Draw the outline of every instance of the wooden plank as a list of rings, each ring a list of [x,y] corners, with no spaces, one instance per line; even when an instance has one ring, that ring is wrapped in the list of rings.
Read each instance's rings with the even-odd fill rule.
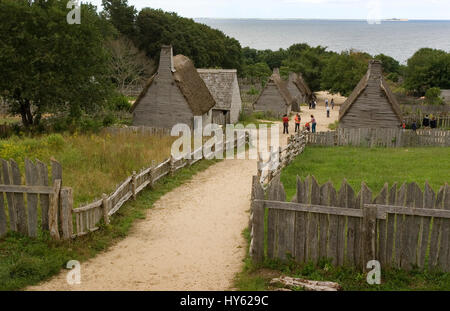
[[[328,219],[328,214],[319,214],[319,259],[327,258],[327,253],[328,233],[329,226]],[[325,206],[329,205],[329,190],[330,184],[326,183],[320,187],[320,205]]]
[[[405,224],[403,234],[402,257],[401,266],[403,269],[410,270],[416,265],[417,261],[417,252],[418,236],[420,224],[421,219],[417,216],[405,215]],[[423,196],[419,187],[414,183],[410,183],[407,187],[406,203],[405,206],[410,207],[423,206]]]
[[[44,230],[48,230],[48,221],[49,199],[49,195],[47,194],[40,194],[39,196],[41,212],[41,217],[42,229]],[[36,159],[36,164],[38,172],[38,185],[41,186],[47,187],[49,185],[48,178],[48,169],[46,164]]]
[[[367,263],[363,257],[363,246],[362,246],[364,234],[363,233],[363,221],[361,221],[361,225],[358,232],[357,237],[359,236],[360,238],[357,242],[358,247],[355,248],[355,255],[356,265],[361,268],[365,269]],[[357,203],[359,203],[361,210],[364,209],[364,204],[369,204],[372,200],[372,192],[363,181],[361,188],[361,189]],[[383,215],[379,215],[378,214],[377,218],[384,218],[382,217],[378,217]]]
[[[338,234],[337,236],[338,228],[338,222],[339,216],[331,214],[329,216],[329,240],[327,253],[327,257],[332,259],[332,263],[336,266],[338,261]],[[337,193],[334,187],[330,181],[329,184],[329,206],[337,206]]]
[[[345,244],[346,236],[346,222],[347,218],[340,216],[338,219],[337,235],[338,243],[337,252],[338,250],[337,259],[337,265],[341,266],[344,265],[346,259],[345,256],[345,250],[346,242]],[[346,180],[344,179],[338,194],[337,207],[347,208],[347,198],[348,184]]]
[[[306,246],[307,214],[306,212],[296,212],[295,215],[296,219],[295,220],[295,245],[294,256],[296,261],[300,263],[305,263],[306,259]],[[305,184],[297,175],[297,186],[296,199],[297,203],[301,203],[306,204],[306,193]]]
[[[72,188],[64,187],[66,188],[61,189],[60,196],[61,196],[60,200],[61,204],[61,217],[62,229],[61,227],[62,234],[62,238],[66,240],[72,237],[73,233],[72,211],[73,209],[73,192]]]
[[[28,223],[28,233],[30,237],[37,237],[38,221],[38,213],[37,208],[38,202],[38,198],[37,194],[27,193],[27,201]],[[26,181],[27,185],[32,186],[36,186],[38,183],[38,172],[36,167],[29,159],[25,159],[25,171]]]
[[[308,218],[307,241],[307,257],[308,261],[312,261],[313,263],[317,263],[319,258],[319,239],[318,235],[319,233],[318,229],[319,219],[317,213],[309,213]],[[310,190],[310,203],[316,205],[320,204],[320,188],[314,176],[309,177],[311,187]]]
[[[395,220],[396,216],[395,214],[391,214],[386,216],[388,217],[387,221],[386,245],[386,260],[385,264],[389,267],[392,265],[393,259],[394,250],[395,232]],[[397,187],[397,183],[395,183],[390,189],[389,193],[388,204],[393,205],[395,205],[396,201]]]
[[[378,220],[378,228],[379,236],[378,247],[377,258],[380,262],[383,267],[387,261],[387,256],[386,252],[387,246],[386,238],[387,234],[387,220]],[[384,205],[388,203],[388,194],[389,188],[387,182],[383,188],[380,192],[378,196],[374,200],[374,204],[379,204]]]
[[[450,251],[449,249],[450,245],[450,219],[441,219],[441,236],[439,250],[439,268],[446,272],[450,270],[450,261],[449,263]],[[443,209],[450,210],[450,188],[447,183],[444,187],[443,199],[442,201]]]
[[[51,187],[45,187],[37,185],[38,186],[24,185],[0,185],[0,192],[10,193],[35,194],[33,195],[42,194],[50,194],[54,191]]]
[[[347,217],[347,232],[345,233],[345,218],[340,219],[340,226],[344,226],[343,228],[345,237],[347,243],[346,252],[339,254],[345,256],[344,262],[353,265],[357,262],[357,249],[359,240],[358,239],[359,230],[361,219],[353,217]],[[338,203],[340,207],[353,209],[356,208],[355,199],[355,192],[345,179],[341,188],[339,199],[339,203]],[[342,239],[340,242],[342,243]]]
[[[251,231],[253,232],[252,236],[251,249],[250,253],[253,259],[257,262],[262,262],[264,259],[264,244],[265,238],[264,233],[265,213],[264,202],[256,202],[255,200],[264,200],[264,191],[261,186],[258,180],[258,176],[253,176],[252,191],[252,227]]]
[[[431,269],[437,268],[439,263],[438,261],[439,255],[439,241],[441,233],[442,218],[436,217],[433,218],[433,222],[431,230],[430,245],[428,264]],[[445,187],[443,185],[440,189],[436,197],[435,206],[435,210],[443,210],[444,198]]]
[[[61,180],[55,180],[54,183],[54,193],[50,195],[50,199],[49,214],[48,219],[49,217],[49,229],[51,237],[56,240],[59,240],[60,238],[59,230],[58,225],[58,220],[59,212],[58,214],[59,203],[61,184]]]
[[[377,211],[376,207],[365,207],[363,210],[362,241],[362,262],[367,263],[372,260],[376,260],[376,250],[377,230],[376,221],[377,215]]]
[[[13,231],[17,231],[17,216],[15,208],[14,199],[14,194],[12,193],[6,193],[7,202],[8,206],[8,212],[10,224],[10,230]],[[2,159],[1,158],[2,166],[3,184],[8,185],[12,184],[12,177],[9,171],[9,164],[6,160]]]
[[[421,237],[420,238],[420,247],[418,255],[419,256],[418,260],[418,264],[419,268],[425,268],[425,261],[429,244],[429,239],[430,229],[432,218],[430,217],[423,217]],[[435,205],[435,194],[427,181],[424,189],[424,196],[423,200],[425,209],[433,209]]]
[[[402,242],[404,223],[404,215],[398,214],[397,213],[396,218],[395,246],[394,251],[395,265],[396,269],[401,267],[402,255]],[[405,183],[400,187],[397,196],[396,206],[404,206],[406,201],[406,195],[407,187]]]
[[[278,253],[278,230],[278,218],[280,211],[272,209],[268,210],[268,255],[271,259],[275,258]],[[278,174],[272,181],[268,189],[268,199],[274,201],[285,202],[286,198],[285,193],[280,181],[280,175]]]
[[[21,193],[14,193],[14,201],[16,214],[17,226],[17,231],[25,235],[28,235],[28,225],[26,209],[24,199],[24,195]],[[21,173],[17,164],[14,160],[10,160],[12,179],[13,184],[18,185],[22,185],[22,180]]]
[[[4,236],[8,230],[6,213],[5,210],[4,201],[4,197],[3,193],[0,192],[0,237]],[[1,177],[1,173],[0,176]],[[0,179],[1,181],[1,178]]]
[[[61,180],[61,184],[60,189],[62,189],[63,185],[63,178],[62,167],[60,163],[53,158],[50,159],[52,171],[52,182],[53,186],[56,180]],[[61,213],[60,206],[59,206],[57,210],[57,218],[60,223],[58,224],[59,228],[62,228],[62,226],[60,214]]]

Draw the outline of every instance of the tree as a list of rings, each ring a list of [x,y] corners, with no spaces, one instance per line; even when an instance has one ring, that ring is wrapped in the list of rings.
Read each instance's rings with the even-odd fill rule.
[[[134,45],[132,41],[125,37],[123,35],[117,39],[108,41],[107,45],[111,56],[108,62],[112,80],[120,93],[126,94],[129,89],[135,86],[143,85],[145,82],[155,70],[155,64],[146,55],[144,51],[139,51]]]
[[[104,9],[102,13],[104,17],[106,17],[119,32],[131,38],[135,37],[135,22],[137,11],[134,6],[128,6],[128,0],[102,0],[102,5]]]
[[[439,105],[444,103],[441,97],[441,89],[437,87],[434,87],[427,90],[425,95],[427,103],[433,105]]]
[[[79,117],[84,112],[95,111],[108,95],[110,88],[109,77],[106,64],[107,54],[103,45],[104,39],[103,35],[107,28],[104,21],[97,15],[95,7],[91,5],[81,5],[82,24],[78,25],[69,25],[66,20],[66,16],[69,11],[66,7],[67,2],[55,0],[29,2],[25,0],[1,0],[0,5],[0,63],[0,96],[4,97],[11,105],[11,112],[21,116],[24,126],[28,127],[39,123],[43,113],[66,112],[73,118]]]
[[[418,95],[424,95],[429,88],[438,87],[442,89],[446,89],[450,88],[450,53],[446,53],[445,51],[428,48],[423,48],[418,51],[408,60],[405,72],[405,86],[408,90],[412,91]]]
[[[383,54],[379,54],[374,57],[374,58],[381,61],[384,73],[387,74],[393,73],[400,74],[401,72],[401,67],[399,62],[393,58],[389,56]]]
[[[372,57],[368,54],[351,50],[331,56],[322,72],[321,86],[323,90],[328,90],[334,93],[340,93],[345,96],[349,96],[358,83],[367,71],[368,62]]]
[[[243,71],[244,76],[250,78],[253,82],[255,78],[262,82],[264,82],[271,76],[272,72],[270,68],[267,64],[267,63],[262,62],[250,65],[245,65]]]

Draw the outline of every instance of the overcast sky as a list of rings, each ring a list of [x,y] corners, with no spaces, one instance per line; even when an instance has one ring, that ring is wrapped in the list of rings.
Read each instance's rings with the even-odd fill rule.
[[[129,4],[133,5],[139,10],[145,7],[160,8],[166,11],[175,12],[184,17],[241,18],[314,18],[337,19],[366,19],[370,16],[376,18],[440,19],[450,19],[450,0],[128,0]],[[82,0],[82,2],[91,2],[100,7],[102,0]]]

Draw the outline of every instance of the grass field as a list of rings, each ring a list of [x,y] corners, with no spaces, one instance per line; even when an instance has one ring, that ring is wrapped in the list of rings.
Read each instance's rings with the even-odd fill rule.
[[[297,175],[303,178],[313,174],[321,185],[330,179],[338,190],[345,177],[355,190],[359,192],[362,180],[366,182],[376,196],[386,181],[391,185],[395,182],[417,182],[422,189],[426,180],[436,192],[450,179],[450,148],[444,148],[376,149],[345,147],[334,148],[316,147],[307,147],[305,152],[284,169],[281,176],[289,201],[295,193],[295,184]],[[313,280],[336,281],[346,290],[364,291],[369,290],[392,290],[396,291],[415,290],[450,290],[450,273],[444,273],[437,271],[404,271],[396,269],[382,270],[382,285],[369,285],[366,281],[366,275],[351,267],[334,267],[327,261],[322,261],[319,265],[309,264],[300,265],[294,262],[284,263],[267,260],[261,264],[255,264],[247,254],[243,271],[236,277],[235,286],[240,290],[263,290],[272,289],[269,283],[271,279],[281,275],[285,275]],[[250,239],[248,229],[243,233],[249,242]]]
[[[416,182],[423,189],[426,180],[436,193],[442,185],[450,181],[450,148],[402,148],[398,149],[388,148],[372,148],[338,147],[334,148],[320,147],[308,147],[301,156],[296,159],[282,171],[281,179],[289,199],[295,194],[296,175],[303,178],[313,174],[321,185],[331,180],[335,187],[339,189],[345,177],[355,191],[359,191],[361,187],[361,182],[365,182],[376,196],[387,181],[391,185],[395,182],[401,183],[406,182]]]
[[[135,171],[149,167],[153,160],[159,162],[167,158],[170,154],[170,149],[174,138],[170,137],[145,136],[136,134],[132,134],[112,136],[107,134],[98,134],[68,135],[52,134],[34,138],[21,138],[13,137],[9,139],[0,141],[0,158],[7,159],[13,159],[17,161],[23,173],[24,159],[27,157],[33,160],[37,158],[47,164],[52,156],[63,165],[63,185],[73,188],[75,205],[91,202],[95,198],[101,197],[102,193],[109,193],[114,190],[116,186]]]
[[[105,250],[116,242],[126,237],[135,219],[144,219],[146,210],[152,208],[153,204],[162,196],[185,182],[198,172],[204,170],[216,161],[203,160],[190,167],[184,168],[177,172],[174,177],[166,177],[154,185],[153,189],[141,192],[135,201],[125,204],[111,219],[110,225],[102,226],[100,230],[85,236],[69,241],[57,241],[51,240],[48,234],[40,232],[39,237],[34,239],[9,232],[6,237],[0,239],[0,290],[18,290],[30,285],[36,284],[51,277],[59,272],[69,260],[77,260],[82,262]]]

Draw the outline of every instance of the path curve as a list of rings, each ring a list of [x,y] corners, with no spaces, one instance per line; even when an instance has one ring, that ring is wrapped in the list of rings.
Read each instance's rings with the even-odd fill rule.
[[[194,176],[192,180],[170,192],[157,201],[152,209],[148,210],[145,220],[136,221],[129,235],[106,251],[81,265],[81,285],[67,285],[66,279],[67,271],[63,271],[50,281],[27,289],[30,290],[227,290],[232,288],[235,274],[241,271],[246,250],[246,242],[241,233],[248,226],[251,189],[251,178],[257,170],[256,161],[244,160],[226,160],[216,164]]]

